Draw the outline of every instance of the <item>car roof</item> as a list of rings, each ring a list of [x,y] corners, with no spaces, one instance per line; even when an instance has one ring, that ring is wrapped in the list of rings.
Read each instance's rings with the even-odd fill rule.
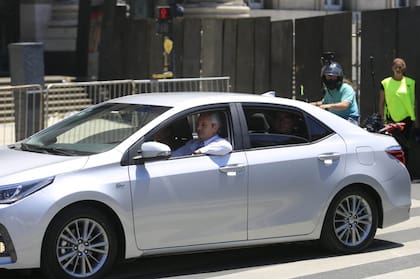
[[[294,101],[294,100],[283,98],[276,98],[247,93],[238,93],[216,92],[179,92],[171,93],[146,93],[126,96],[111,100],[108,102],[117,102],[126,103],[143,104],[164,106],[173,107],[193,107],[203,105],[222,103],[241,102],[248,102],[279,103],[287,104]]]

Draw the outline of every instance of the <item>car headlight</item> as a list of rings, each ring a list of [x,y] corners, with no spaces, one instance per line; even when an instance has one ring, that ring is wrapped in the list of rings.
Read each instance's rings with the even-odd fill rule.
[[[13,203],[33,193],[50,184],[54,181],[54,177],[44,178],[44,179],[25,182],[8,185],[4,185],[0,186],[0,204],[8,204]]]

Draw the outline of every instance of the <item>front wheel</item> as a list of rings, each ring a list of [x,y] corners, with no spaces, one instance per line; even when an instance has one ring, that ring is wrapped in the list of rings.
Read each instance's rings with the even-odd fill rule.
[[[43,245],[41,261],[41,267],[44,274],[51,278],[102,278],[109,268],[115,263],[117,256],[117,237],[111,221],[107,216],[95,208],[89,207],[73,207],[54,219],[47,232]]]
[[[378,222],[378,211],[377,204],[373,198],[367,192],[362,189],[353,187],[345,190],[337,195],[328,209],[321,236],[321,241],[326,248],[331,251],[343,253],[352,253],[362,251],[370,245],[376,233]]]

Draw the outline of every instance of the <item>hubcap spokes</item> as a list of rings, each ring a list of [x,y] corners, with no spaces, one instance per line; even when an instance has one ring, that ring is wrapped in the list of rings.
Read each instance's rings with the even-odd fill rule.
[[[371,209],[367,201],[360,196],[354,195],[347,197],[340,202],[334,215],[334,230],[337,237],[345,246],[356,246],[363,242],[368,237],[372,227],[372,214]]]
[[[104,264],[108,256],[109,244],[106,233],[102,226],[96,222],[90,219],[82,218],[84,219],[78,219],[70,223],[64,228],[59,236],[57,243],[56,252],[57,258],[60,265],[63,270],[72,276],[81,278],[90,276],[100,270]]]

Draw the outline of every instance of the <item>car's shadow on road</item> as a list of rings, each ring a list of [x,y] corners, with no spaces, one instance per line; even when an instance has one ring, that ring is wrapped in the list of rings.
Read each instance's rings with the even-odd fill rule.
[[[206,278],[205,273],[218,272],[222,272],[227,275],[230,271],[237,272],[237,269],[259,267],[305,260],[340,256],[329,252],[323,249],[317,241],[308,242],[271,245],[269,246],[201,253],[144,258],[140,258],[120,265],[114,269],[107,279],[121,279],[158,278],[182,276],[188,276],[200,278]],[[366,253],[397,248],[403,246],[402,244],[383,240],[375,239],[371,246],[364,253]]]
[[[134,279],[157,278],[184,276],[200,278],[206,278],[206,273],[217,272],[222,272],[226,274],[237,272],[238,269],[260,267],[312,259],[316,259],[341,256],[336,255],[324,250],[316,240],[311,242],[305,242],[280,244],[258,247],[188,254],[164,256],[148,257],[127,261],[115,267],[105,279]],[[16,271],[0,269],[0,278],[5,279],[11,278],[16,279],[41,279],[43,277],[39,270],[23,270]],[[364,253],[368,253],[383,250],[393,249],[403,246],[402,244],[385,240],[375,239],[371,246]]]

